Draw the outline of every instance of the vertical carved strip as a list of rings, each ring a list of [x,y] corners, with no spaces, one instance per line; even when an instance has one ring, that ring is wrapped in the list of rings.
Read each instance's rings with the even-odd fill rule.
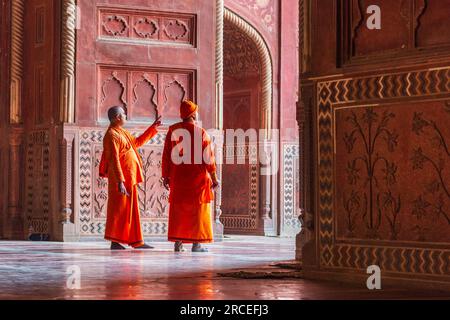
[[[224,227],[220,219],[222,215],[222,211],[221,207],[222,203],[222,185],[219,185],[218,189],[215,192],[215,198],[214,221],[214,229],[215,239],[219,240],[223,237]],[[214,138],[215,150],[215,156],[217,160],[217,164],[216,168],[217,174],[217,178],[222,182],[223,164],[222,166],[223,160],[223,150],[224,140],[222,130],[217,130],[217,134]]]
[[[61,200],[61,223],[66,224],[73,223],[72,209],[73,201],[72,192],[72,188],[73,180],[72,182],[73,166],[73,144],[75,139],[74,134],[67,133],[65,134],[60,146],[61,156],[61,186],[60,190],[61,192],[60,196]]]
[[[310,41],[310,0],[300,0],[299,7],[300,12],[299,13],[299,44],[301,61],[300,62],[301,73],[305,73],[309,71],[310,61],[311,56]]]
[[[25,0],[14,0],[12,3],[12,25],[11,30],[12,34],[11,47],[11,84],[10,91],[11,89],[10,98],[10,122],[13,124],[20,124],[22,121],[22,98],[21,100],[22,92],[23,70],[23,51],[24,29],[23,27],[24,23],[24,14]]]
[[[223,129],[223,85],[224,63],[223,57],[224,53],[223,51],[224,33],[224,0],[216,0],[216,60],[215,64],[216,74],[216,127],[219,131]]]
[[[11,133],[9,139],[9,164],[8,187],[8,212],[7,223],[8,229],[5,233],[7,238],[18,240],[16,239],[22,240],[24,235],[22,211],[20,197],[21,183],[20,185],[21,177],[21,166],[22,160],[21,153],[23,141],[23,132],[20,130]]]
[[[314,206],[314,182],[313,178],[314,172],[314,149],[313,140],[314,136],[313,132],[314,128],[312,123],[313,119],[312,109],[313,101],[313,85],[310,83],[300,85],[301,99],[298,104],[297,109],[297,119],[299,127],[300,150],[299,154],[300,188],[300,213],[299,218],[301,226],[301,232],[297,235],[296,246],[296,260],[302,260],[304,252],[303,248],[314,239],[314,214],[313,210]]]
[[[223,55],[224,55],[223,49],[224,33],[224,0],[216,0],[216,50],[215,54],[216,86],[216,127],[219,136],[215,137],[216,153],[216,157],[220,162],[217,166],[217,178],[222,182],[222,172],[223,168],[222,164],[223,154],[223,136],[222,132],[223,128],[223,85],[224,63]],[[215,204],[214,215],[215,232],[216,236],[221,237],[223,236],[223,226],[219,219],[222,214],[221,206],[222,204],[222,186],[219,186],[215,193]]]
[[[75,72],[76,31],[75,33],[76,25],[76,16],[77,12],[75,0],[63,0],[62,39],[62,49],[61,56],[62,60],[61,69],[61,78],[60,107],[60,122],[71,123],[74,122]]]
[[[271,191],[270,185],[271,181],[270,176],[266,175],[260,175],[260,189],[261,205],[260,218],[263,220],[270,220],[271,218],[271,206],[270,189]],[[267,169],[266,167],[264,168],[260,168],[263,169]]]

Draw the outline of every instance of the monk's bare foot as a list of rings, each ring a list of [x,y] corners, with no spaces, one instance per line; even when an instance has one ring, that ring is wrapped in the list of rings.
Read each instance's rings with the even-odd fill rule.
[[[116,242],[112,242],[111,245],[111,250],[124,250],[127,249],[120,244]]]
[[[175,241],[174,251],[177,252],[184,252],[187,250],[183,247],[183,243],[181,241],[177,241],[176,243]]]
[[[145,250],[149,249],[153,249],[155,248],[149,245],[144,243],[144,244],[138,247],[136,247],[134,248],[140,250],[144,249]]]
[[[194,243],[192,247],[192,252],[199,253],[208,252],[208,249],[204,248],[198,243]]]

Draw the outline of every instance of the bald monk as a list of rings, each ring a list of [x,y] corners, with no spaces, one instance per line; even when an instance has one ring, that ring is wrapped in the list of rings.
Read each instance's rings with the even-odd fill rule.
[[[202,247],[201,243],[211,243],[213,239],[211,212],[211,202],[213,198],[213,189],[217,188],[219,184],[216,174],[216,168],[210,138],[206,131],[195,124],[198,117],[198,106],[190,101],[183,101],[180,107],[180,115],[183,121],[173,125],[169,128],[164,147],[162,163],[162,174],[164,187],[170,191],[169,202],[170,202],[168,240],[175,243],[174,248],[176,253],[185,251],[183,243],[192,243],[192,252],[207,252],[208,250]],[[178,129],[185,130],[190,133],[191,157],[189,163],[178,161],[173,162],[172,153],[183,155],[184,149],[179,147],[183,139],[179,138]],[[206,157],[201,156],[200,161],[194,162],[194,139],[195,133],[199,138],[200,149]]]
[[[104,149],[100,165],[100,176],[108,179],[108,193],[107,216],[105,235],[105,239],[111,242],[111,250],[123,250],[126,248],[120,244],[125,244],[137,249],[152,249],[153,247],[144,243],[143,237],[141,229],[138,196],[138,184],[143,181],[142,168],[142,161],[137,149],[144,145],[153,137],[157,134],[157,129],[161,124],[160,117],[138,138],[133,137],[127,130],[122,128],[126,122],[126,115],[124,109],[120,107],[112,107],[108,112],[108,117],[110,121],[110,125],[103,139],[103,145]]]

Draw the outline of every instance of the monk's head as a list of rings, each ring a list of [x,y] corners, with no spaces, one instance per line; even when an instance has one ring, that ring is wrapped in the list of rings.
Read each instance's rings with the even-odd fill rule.
[[[122,126],[126,123],[126,115],[125,111],[122,107],[118,106],[114,106],[108,110],[108,117],[110,121],[111,125]]]
[[[198,118],[198,111],[199,107],[194,102],[187,100],[185,100],[181,103],[180,108],[180,116],[183,120],[184,121],[197,120]]]

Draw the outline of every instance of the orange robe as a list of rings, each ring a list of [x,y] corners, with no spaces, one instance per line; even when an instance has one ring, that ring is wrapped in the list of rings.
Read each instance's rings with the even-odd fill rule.
[[[150,139],[156,135],[157,129],[152,126],[146,130],[144,134],[137,138],[133,137],[128,131],[118,126],[110,126],[105,135],[103,141],[103,145],[104,149],[100,165],[100,176],[108,178],[108,193],[107,216],[105,235],[105,239],[111,241],[126,244],[136,248],[144,243],[140,221],[139,205],[138,198],[138,184],[143,181],[142,166],[142,161],[137,149],[147,143]],[[118,184],[121,180],[124,184],[130,197],[123,195],[119,192]]]
[[[211,210],[211,202],[214,198],[211,176],[216,170],[214,155],[211,149],[211,143],[210,138],[205,130],[191,123],[185,123],[181,122],[170,127],[165,142],[162,163],[162,177],[170,179],[169,216],[168,240],[173,242],[180,241],[186,243],[209,243],[213,241]],[[181,140],[171,141],[174,133],[175,129],[183,129],[189,131],[191,138],[191,160],[190,164],[185,163],[175,164],[171,156],[174,149]],[[194,131],[201,139],[201,151],[210,157],[210,161],[205,161],[195,164],[194,149]],[[176,150],[180,155],[185,151],[181,148]]]

